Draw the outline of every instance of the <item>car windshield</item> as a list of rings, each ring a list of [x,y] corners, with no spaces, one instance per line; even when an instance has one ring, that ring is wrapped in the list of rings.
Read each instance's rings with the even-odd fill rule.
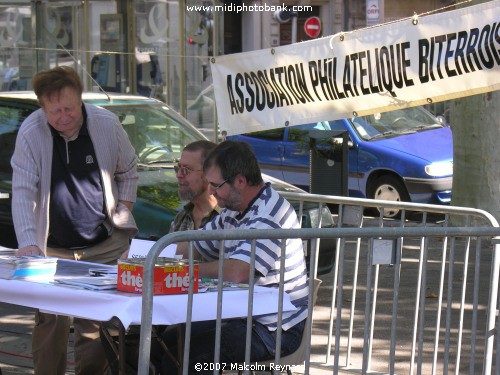
[[[196,140],[205,139],[203,135],[166,106],[159,103],[125,104],[112,102],[108,105],[102,106],[111,111],[117,115],[127,133],[132,144],[135,149],[139,159],[140,164],[148,165],[175,162],[180,158],[183,148],[188,144]]]
[[[422,131],[438,127],[443,127],[442,123],[434,116],[421,107],[412,107],[393,111],[352,118],[350,120],[353,126],[361,138],[367,140],[373,140],[381,138],[390,137]]]

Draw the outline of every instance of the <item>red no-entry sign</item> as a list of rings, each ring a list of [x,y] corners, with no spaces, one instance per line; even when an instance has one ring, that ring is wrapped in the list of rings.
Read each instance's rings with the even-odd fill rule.
[[[321,21],[319,17],[313,16],[314,17],[309,17],[305,22],[304,27],[305,33],[311,38],[316,38],[320,35],[321,31]]]

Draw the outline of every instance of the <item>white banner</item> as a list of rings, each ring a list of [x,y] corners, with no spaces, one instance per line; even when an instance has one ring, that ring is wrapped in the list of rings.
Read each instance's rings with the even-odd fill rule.
[[[497,90],[500,86],[500,21],[500,0],[437,14],[410,18],[384,25],[275,48],[222,56],[212,59],[212,70],[220,130],[230,135],[326,120],[332,120],[363,115],[436,102]]]

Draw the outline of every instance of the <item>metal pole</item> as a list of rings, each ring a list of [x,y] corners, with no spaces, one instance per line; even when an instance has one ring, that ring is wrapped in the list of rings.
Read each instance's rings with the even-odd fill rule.
[[[185,42],[186,38],[185,19],[186,15],[185,6],[185,0],[179,0],[179,56],[179,65],[180,69],[179,86],[179,112],[183,117],[187,118],[186,107],[185,82],[185,73],[186,69],[185,64]]]
[[[219,27],[223,27],[224,21],[223,16],[224,18],[224,12],[214,12],[213,19],[212,33],[213,49],[213,57],[212,59],[216,58],[219,54],[219,36],[220,34],[224,35],[224,30],[219,30]],[[214,137],[213,141],[218,144],[219,140],[219,135],[218,119],[217,108],[214,103],[213,115],[214,133]],[[214,0],[214,5],[219,5],[218,0]],[[213,76],[212,78],[212,86],[213,84]],[[218,32],[221,31],[221,33]]]

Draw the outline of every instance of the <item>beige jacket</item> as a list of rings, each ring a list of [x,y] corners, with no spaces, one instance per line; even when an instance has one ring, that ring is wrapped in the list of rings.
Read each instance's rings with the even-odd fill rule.
[[[39,109],[26,118],[21,126],[17,136],[15,150],[11,161],[13,176],[12,212],[19,248],[31,245],[36,245],[45,252],[48,233],[49,210],[53,145],[52,135],[44,111]],[[113,226],[128,230],[130,238],[136,236],[137,228],[130,210],[118,201],[128,201],[135,202],[138,178],[136,166],[137,158],[126,133],[114,114],[96,106],[85,104],[88,130],[94,146],[103,184],[106,209]]]

